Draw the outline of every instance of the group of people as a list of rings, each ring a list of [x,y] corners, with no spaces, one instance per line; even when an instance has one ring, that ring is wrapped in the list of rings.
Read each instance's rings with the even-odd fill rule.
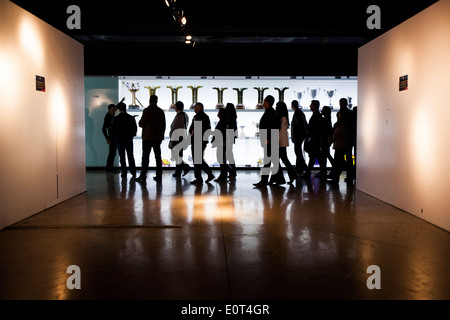
[[[290,122],[287,104],[282,101],[277,102],[274,109],[275,99],[269,94],[263,101],[264,112],[259,123],[261,147],[264,151],[264,163],[261,174],[261,180],[253,185],[258,187],[274,184],[280,185],[286,183],[293,184],[298,177],[309,178],[317,160],[321,171],[315,175],[333,182],[338,182],[341,173],[346,169],[348,182],[353,182],[355,175],[353,160],[353,147],[356,147],[356,109],[353,111],[348,108],[347,99],[341,98],[337,123],[331,125],[331,109],[325,105],[319,113],[320,104],[318,100],[312,100],[310,107],[312,115],[308,123],[296,99],[291,102],[291,107],[294,112]],[[194,105],[195,114],[189,127],[189,118],[184,109],[184,102],[178,101],[175,105],[176,114],[170,126],[170,141],[168,146],[172,153],[172,158],[176,163],[175,172],[171,175],[178,178],[185,175],[192,169],[183,159],[183,153],[190,145],[194,167],[194,179],[190,184],[199,185],[203,183],[202,171],[207,175],[206,182],[214,181],[218,182],[235,181],[237,174],[233,151],[233,147],[237,137],[237,114],[233,103],[227,103],[225,108],[218,109],[218,121],[213,131],[209,116],[205,113],[203,104],[199,102]],[[127,113],[124,98],[116,105],[112,104],[108,105],[108,112],[105,116],[102,130],[109,147],[106,172],[114,172],[114,161],[116,150],[118,150],[122,177],[126,177],[128,170],[137,182],[146,182],[149,166],[150,153],[153,149],[156,165],[155,181],[162,181],[162,166],[161,147],[166,129],[165,113],[158,105],[158,96],[151,95],[148,107],[143,110],[142,116],[138,123],[135,118]],[[136,135],[138,126],[142,128],[142,168],[138,177],[133,152],[133,139]],[[209,143],[216,149],[217,161],[220,165],[220,175],[216,178],[204,157],[205,150]],[[289,144],[289,128],[296,158],[295,167],[290,161],[287,155],[287,148]],[[332,171],[327,173],[327,159],[332,163]],[[288,177],[287,182],[280,163],[284,164]],[[309,161],[307,165],[304,156],[304,151],[308,153]],[[333,144],[334,158],[329,152]],[[115,115],[117,108],[120,114]]]

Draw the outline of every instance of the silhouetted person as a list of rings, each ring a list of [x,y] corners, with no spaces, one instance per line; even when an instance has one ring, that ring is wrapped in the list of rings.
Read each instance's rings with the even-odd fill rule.
[[[109,147],[109,150],[106,165],[106,172],[116,172],[114,168],[114,162],[117,151],[117,145],[115,140],[112,134],[112,127],[116,111],[116,105],[112,104],[108,104],[108,111],[105,115],[102,128],[102,132],[104,136]]]
[[[211,129],[210,120],[208,116],[204,111],[204,107],[202,103],[199,102],[195,104],[194,109],[195,115],[189,129],[189,133],[191,136],[191,147],[192,157],[194,161],[194,170],[195,180],[191,181],[190,184],[200,185],[204,182],[201,173],[202,169],[208,176],[206,182],[209,182],[215,178],[214,174],[213,174],[211,169],[204,159],[204,152],[206,147],[208,143],[208,140],[204,141],[203,138],[206,131]],[[201,131],[196,130],[200,126],[201,124]],[[201,145],[197,145],[198,142]],[[196,148],[198,149],[196,153]],[[197,122],[197,126],[195,125]]]
[[[140,176],[135,180],[145,182],[147,177],[147,173],[149,168],[149,159],[151,151],[153,148],[156,164],[156,174],[154,178],[155,181],[161,181],[162,177],[161,143],[164,139],[164,135],[166,127],[166,123],[164,111],[157,106],[158,98],[155,94],[150,96],[149,106],[143,110],[142,116],[139,122],[139,126],[142,127],[142,147],[143,151],[142,158],[142,168]]]
[[[309,160],[307,169],[302,177],[309,178],[315,163],[315,160],[317,160],[320,166],[320,176],[326,180],[327,175],[326,168],[326,159],[323,155],[321,150],[324,130],[324,121],[322,116],[319,110],[320,106],[320,102],[317,100],[312,100],[310,106],[312,113],[311,117],[308,124],[308,136],[305,142],[305,150],[309,155]]]
[[[288,129],[289,127],[289,117],[287,107],[284,102],[278,102],[276,105],[276,111],[280,119],[281,124],[279,132],[279,158],[284,164],[287,170],[289,178],[289,184],[291,184],[295,181],[297,176],[293,167],[287,156],[287,148],[289,145]],[[281,161],[280,163],[279,169],[276,174],[272,176],[269,183],[273,184],[272,183],[280,185],[286,183],[283,171],[281,167]]]
[[[217,161],[220,166],[220,175],[214,180],[217,182],[223,182],[227,181],[228,174],[230,176],[230,180],[234,180],[236,176],[235,172],[227,162],[227,132],[228,124],[227,109],[221,108],[218,112],[219,121],[214,129],[221,133],[222,137],[221,141],[216,141],[216,136],[214,136],[212,141],[216,146],[216,153]]]
[[[237,172],[236,167],[233,149],[236,140],[238,127],[237,126],[237,113],[234,104],[230,103],[227,103],[226,106],[228,121],[228,126],[227,137],[228,141],[227,150],[227,160],[230,166],[234,172],[235,176],[229,178],[232,180],[237,176]],[[234,131],[230,131],[230,129],[233,130]]]
[[[321,113],[323,117],[324,121],[324,135],[322,143],[322,151],[325,158],[325,161],[329,160],[331,165],[335,164],[334,163],[334,160],[330,152],[330,142],[332,138],[333,132],[333,128],[331,116],[331,108],[325,105],[322,109]]]
[[[340,110],[337,115],[338,119],[334,126],[334,133],[332,138],[333,148],[335,150],[334,157],[335,161],[327,181],[337,183],[343,170],[346,170],[348,175],[351,168],[350,164],[353,160],[352,158],[348,158],[347,154],[348,155],[352,148],[351,139],[351,129],[345,119]]]
[[[117,145],[120,159],[121,169],[121,176],[126,178],[127,172],[126,158],[128,162],[130,172],[133,177],[136,177],[136,169],[134,156],[133,149],[133,139],[137,132],[137,127],[135,118],[126,112],[126,106],[124,102],[120,102],[117,106],[119,113],[114,119],[112,130],[114,136],[116,140]]]
[[[273,96],[269,95],[264,99],[263,106],[265,110],[261,118],[259,123],[260,133],[260,143],[264,150],[264,168],[267,169],[271,166],[272,147],[272,143],[276,143],[278,148],[278,141],[272,141],[272,130],[275,130],[279,132],[281,124],[280,118],[277,113],[273,107],[275,100]],[[268,185],[269,178],[269,174],[262,174],[260,182],[254,183],[254,187],[262,187]],[[267,134],[261,134],[264,129]]]
[[[350,131],[350,134],[348,138],[352,147],[349,151],[347,149],[346,158],[351,160],[349,163],[349,170],[347,173],[347,179],[346,177],[347,182],[352,182],[355,178],[355,167],[353,163],[353,156],[352,149],[356,143],[356,120],[354,112],[348,108],[348,100],[345,98],[341,98],[339,101],[342,121],[346,123]]]
[[[291,123],[291,140],[294,144],[294,150],[296,157],[296,164],[295,169],[297,173],[301,173],[306,170],[307,166],[305,160],[302,147],[303,143],[307,136],[307,123],[305,115],[300,108],[297,100],[293,100],[291,103],[291,107],[294,112]]]
[[[183,102],[179,101],[175,104],[176,115],[174,118],[170,127],[170,131],[169,136],[172,137],[173,132],[176,130],[184,130],[184,136],[179,138],[179,141],[171,141],[171,145],[173,149],[184,137],[187,138],[187,124],[189,123],[189,119],[188,115],[184,111],[184,106]],[[176,155],[177,159],[175,159],[176,163],[176,167],[173,177],[180,177],[183,170],[184,170],[183,176],[187,174],[190,170],[189,165],[183,161],[183,148],[180,148],[179,153]]]

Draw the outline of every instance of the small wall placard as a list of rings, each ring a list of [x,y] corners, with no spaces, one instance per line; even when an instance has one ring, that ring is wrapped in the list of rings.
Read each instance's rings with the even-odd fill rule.
[[[45,92],[45,77],[40,76],[36,75],[36,91],[40,91]]]
[[[408,75],[404,75],[399,78],[399,91],[403,91],[408,89]]]

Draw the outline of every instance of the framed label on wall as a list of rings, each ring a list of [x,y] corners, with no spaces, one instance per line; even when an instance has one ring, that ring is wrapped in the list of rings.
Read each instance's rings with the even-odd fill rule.
[[[36,75],[36,91],[40,91],[45,92],[45,77],[40,76]]]
[[[406,76],[401,76],[399,80],[399,91],[403,91],[408,89],[408,75],[404,75]]]

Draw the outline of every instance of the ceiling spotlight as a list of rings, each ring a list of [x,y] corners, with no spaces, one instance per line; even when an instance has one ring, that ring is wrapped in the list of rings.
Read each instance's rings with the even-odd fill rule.
[[[169,7],[170,7],[174,5],[176,1],[177,0],[165,0],[165,2],[168,8]]]
[[[184,26],[186,25],[187,21],[185,16],[182,16],[180,20],[181,25]]]

